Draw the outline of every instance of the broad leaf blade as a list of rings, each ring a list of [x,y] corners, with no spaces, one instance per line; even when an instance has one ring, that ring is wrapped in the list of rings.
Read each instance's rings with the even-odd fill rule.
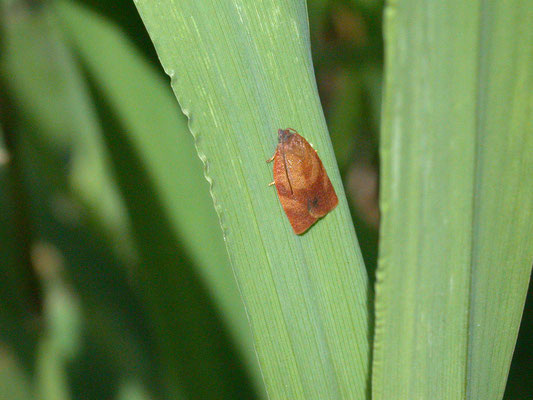
[[[273,399],[359,399],[365,397],[368,361],[367,280],[318,99],[310,57],[305,2],[245,2],[237,0],[211,3],[188,0],[177,2],[135,2],[155,45],[164,68],[172,78],[173,88],[184,112],[190,119],[190,128],[195,138],[200,157],[206,166],[206,173],[225,236],[228,250],[253,331],[258,356],[269,395]],[[316,146],[340,198],[339,207],[320,221],[303,236],[294,236],[273,189],[266,186],[272,178],[271,167],[264,162],[275,150],[277,128],[293,127]]]
[[[376,301],[376,333],[374,346],[373,395],[377,400],[391,398],[498,399],[502,397],[529,279],[533,249],[533,174],[532,109],[533,102],[532,15],[524,1],[468,2],[427,3],[415,0],[391,3],[386,13],[387,72],[383,119],[381,208],[383,213]]]

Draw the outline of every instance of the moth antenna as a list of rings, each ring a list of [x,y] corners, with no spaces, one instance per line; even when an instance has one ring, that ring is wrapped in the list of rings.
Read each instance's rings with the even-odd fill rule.
[[[284,149],[285,143],[283,143],[282,148],[282,154],[284,165],[284,167],[287,178],[291,192],[291,194],[294,194],[290,178],[286,160],[285,153]]]

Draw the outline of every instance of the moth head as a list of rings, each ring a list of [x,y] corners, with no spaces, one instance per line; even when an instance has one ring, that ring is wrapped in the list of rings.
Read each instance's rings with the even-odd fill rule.
[[[291,136],[293,136],[294,133],[289,129],[284,129],[286,130],[280,129],[278,131],[278,143],[284,143],[288,141]]]

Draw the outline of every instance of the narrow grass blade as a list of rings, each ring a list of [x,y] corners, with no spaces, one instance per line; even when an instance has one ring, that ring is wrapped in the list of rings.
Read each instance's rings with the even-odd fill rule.
[[[38,374],[39,398],[52,397],[65,391],[81,398],[90,398],[89,393],[98,393],[98,398],[112,395],[114,384],[126,374],[132,379],[145,377],[154,369],[147,339],[143,311],[127,280],[126,266],[117,262],[105,239],[105,228],[88,234],[85,217],[90,213],[74,200],[73,189],[68,179],[81,151],[88,159],[95,155],[94,142],[99,132],[83,80],[70,51],[63,41],[57,22],[48,5],[34,8],[23,2],[14,2],[2,10],[2,53],[0,69],[6,91],[1,94],[10,100],[4,114],[11,121],[6,132],[10,145],[9,161],[6,166],[6,176],[0,166],[1,203],[7,205],[2,209],[1,246],[8,246],[18,258],[3,250],[2,266],[5,277],[2,293],[7,306],[2,305],[2,340],[16,350],[16,354],[30,372]],[[65,285],[74,297],[80,296],[83,312],[83,353],[66,361],[57,348],[67,346],[80,332],[75,332],[71,324],[61,327],[62,334],[50,342],[59,325],[69,321],[69,313],[49,316],[46,303],[43,311],[52,322],[48,324],[43,323],[41,304],[55,298],[55,310],[74,306],[72,298],[58,297],[47,287],[42,289],[38,282],[27,282],[39,271],[35,257],[30,259],[37,240],[52,243],[65,259],[64,267]],[[109,189],[114,189],[104,168],[93,168],[89,186],[102,190],[97,199],[104,201],[93,204],[94,218],[105,216],[110,227],[116,220],[112,212],[101,212],[99,206],[108,201]],[[124,241],[124,232],[119,229],[114,231]],[[22,312],[33,302],[33,312]],[[13,310],[20,296],[23,305]],[[37,351],[34,344],[35,339],[41,339]],[[101,157],[93,160],[92,166],[101,162]],[[5,314],[12,314],[10,319],[4,319]]]
[[[471,268],[469,327],[468,336],[467,399],[502,399],[522,314],[533,262],[533,8],[528,0],[509,1],[482,1],[479,39],[475,186],[474,191],[474,211],[472,229],[473,242]]]
[[[14,357],[26,371],[30,370],[37,339],[37,333],[31,327],[31,322],[37,318],[40,307],[38,283],[31,266],[27,252],[29,244],[29,235],[26,229],[29,223],[24,206],[24,195],[21,191],[21,183],[18,179],[20,172],[20,160],[14,158],[12,152],[8,150],[3,139],[3,132],[0,128],[0,255],[0,269],[2,276],[0,287],[0,342],[5,348],[6,355],[5,360],[1,357],[2,361],[8,363],[12,361],[7,357],[7,352],[12,352]],[[10,365],[6,365],[6,374],[11,374]]]
[[[233,351],[231,335],[247,362],[248,374],[254,375],[258,386],[260,381],[245,315],[230,268],[216,216],[209,198],[208,189],[184,117],[180,114],[174,97],[162,78],[116,26],[87,8],[66,1],[57,3],[57,9],[68,37],[88,74],[101,118],[105,143],[114,165],[118,183],[126,201],[142,260],[141,268],[134,275],[149,309],[156,334],[163,372],[171,391],[177,392],[176,382],[180,380],[181,390],[193,398],[236,397],[249,397],[253,391],[245,380],[239,358]],[[197,335],[200,330],[212,331],[211,335]],[[226,333],[226,324],[230,329],[231,336]],[[225,317],[220,320],[219,311]]]
[[[187,1],[136,1],[137,7],[152,39],[165,70],[171,76],[174,90],[184,112],[190,119],[189,124],[211,185],[211,191],[224,233],[229,254],[248,314],[267,390],[271,399],[361,399],[366,397],[369,354],[368,345],[367,280],[317,94],[310,57],[307,15],[304,1],[274,1],[254,2],[237,0],[208,2]],[[275,151],[278,128],[294,127],[315,146],[340,197],[340,206],[320,221],[303,236],[294,236],[273,189],[267,186],[272,179],[272,169],[265,162]]]
[[[31,391],[31,383],[23,368],[17,363],[12,354],[4,350],[3,354],[0,355],[0,397],[3,398],[13,400],[30,400],[34,398]]]
[[[413,0],[390,3],[386,12],[386,47],[387,63],[383,117],[381,206],[383,214],[376,299],[376,332],[374,345],[373,394],[374,399],[501,399],[515,342],[529,279],[533,253],[533,136],[533,12],[527,1],[484,1],[431,3]]]

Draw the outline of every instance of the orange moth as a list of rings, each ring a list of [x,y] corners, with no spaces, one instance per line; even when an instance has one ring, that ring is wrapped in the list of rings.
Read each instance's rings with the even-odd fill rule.
[[[292,128],[278,130],[278,143],[275,154],[267,162],[274,161],[273,170],[274,181],[269,185],[275,185],[280,202],[295,233],[302,234],[308,229],[320,218],[324,216],[338,205],[338,198],[320,159],[315,151],[307,141]]]

